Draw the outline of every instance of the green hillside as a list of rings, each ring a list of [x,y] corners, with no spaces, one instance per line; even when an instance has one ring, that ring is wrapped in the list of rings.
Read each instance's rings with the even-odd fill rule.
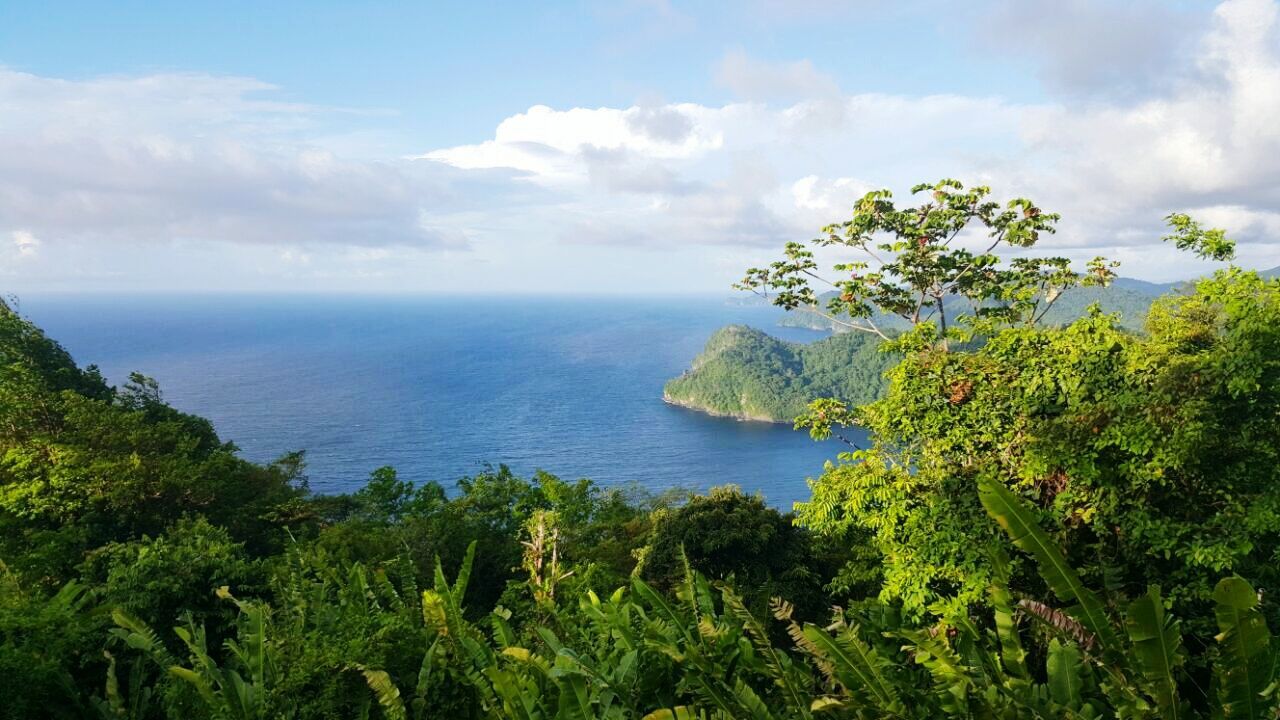
[[[818,397],[838,397],[854,403],[868,402],[880,394],[884,386],[883,372],[895,361],[894,356],[879,351],[877,339],[863,334],[841,334],[806,345],[778,340],[759,330],[741,325],[730,325],[715,332],[689,371],[667,383],[663,395],[668,402],[716,415],[773,422],[789,422],[803,411],[809,401]]]

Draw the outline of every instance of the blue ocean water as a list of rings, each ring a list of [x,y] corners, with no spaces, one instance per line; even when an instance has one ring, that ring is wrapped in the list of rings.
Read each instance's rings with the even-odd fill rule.
[[[634,482],[655,490],[676,486],[699,490],[730,482],[763,494],[772,505],[785,508],[809,495],[805,481],[842,448],[833,442],[817,443],[788,427],[714,418],[663,403],[662,383],[686,369],[714,329],[729,323],[748,323],[788,340],[811,341],[821,336],[813,331],[776,327],[777,308],[732,306],[720,299],[669,298],[392,297],[24,295],[20,310],[66,347],[80,364],[96,363],[115,384],[135,370],[158,379],[167,400],[180,409],[210,418],[223,438],[233,440],[249,460],[267,461],[291,450],[306,450],[310,487],[323,493],[359,488],[374,468],[392,464],[406,480],[436,480],[447,486],[489,464],[505,463],[523,475],[539,468],[566,478],[589,477],[603,486]]]

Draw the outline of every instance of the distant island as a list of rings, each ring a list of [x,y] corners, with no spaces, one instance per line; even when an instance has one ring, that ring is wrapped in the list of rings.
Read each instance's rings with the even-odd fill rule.
[[[754,421],[788,423],[803,412],[808,402],[816,397],[839,397],[855,403],[865,403],[877,398],[884,388],[883,372],[897,361],[893,354],[880,352],[878,338],[862,334],[840,334],[808,344],[786,342],[773,337],[760,330],[742,325],[730,325],[715,332],[690,369],[664,386],[664,401],[713,415]]]

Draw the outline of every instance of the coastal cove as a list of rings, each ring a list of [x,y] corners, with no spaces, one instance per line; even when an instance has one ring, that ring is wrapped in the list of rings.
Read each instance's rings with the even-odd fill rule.
[[[605,486],[633,483],[656,492],[674,486],[698,490],[731,482],[763,495],[772,506],[786,509],[809,494],[805,481],[843,448],[835,442],[816,443],[786,423],[738,422],[663,402],[663,384],[685,372],[716,330],[728,324],[750,325],[788,342],[813,342],[826,333],[776,326],[783,313],[775,308],[727,303],[723,297],[641,298],[194,296],[48,294],[21,297],[23,312],[60,340],[81,364],[96,363],[114,384],[134,370],[156,378],[167,400],[182,410],[210,418],[223,438],[235,442],[247,459],[266,462],[290,450],[305,449],[310,487],[320,492],[347,492],[362,486],[373,469],[389,464],[415,483],[434,480],[446,485],[489,464],[505,463],[524,475],[540,469],[568,478],[587,477]]]

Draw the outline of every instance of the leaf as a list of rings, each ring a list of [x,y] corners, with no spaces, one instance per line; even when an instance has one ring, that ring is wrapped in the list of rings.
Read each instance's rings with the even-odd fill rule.
[[[124,610],[117,608],[110,613],[118,628],[111,633],[123,641],[131,648],[142,651],[148,655],[161,666],[166,668],[174,664],[173,659],[155,631],[148,626],[145,622],[128,614]]]
[[[1062,611],[1035,600],[1024,598],[1018,601],[1018,607],[1029,616],[1051,628],[1060,636],[1071,640],[1084,650],[1091,651],[1097,646],[1097,638],[1074,617]]]
[[[807,718],[811,716],[810,710],[812,687],[801,686],[801,680],[794,671],[790,656],[773,646],[766,629],[750,612],[745,606],[741,598],[728,587],[723,587],[722,592],[724,606],[732,615],[742,623],[745,631],[763,658],[774,683],[783,690],[784,697],[798,717]]]
[[[521,662],[528,662],[532,659],[532,655],[527,648],[511,646],[503,648],[501,655],[508,657]]]
[[[875,707],[883,711],[897,712],[901,707],[901,702],[896,690],[884,673],[887,663],[875,650],[858,637],[856,626],[844,629],[837,638],[816,626],[804,626],[803,634],[811,651],[817,653],[819,660],[829,666],[831,675],[851,693],[866,692],[875,700]]]
[[[698,720],[698,716],[693,709],[687,706],[679,706],[672,709],[660,709],[652,712],[644,716],[641,720]]]
[[[364,677],[368,686],[373,692],[379,704],[383,708],[385,717],[389,720],[407,720],[407,714],[401,698],[400,692],[386,672],[381,670],[375,670],[357,666]]]
[[[835,712],[844,709],[845,705],[843,702],[833,697],[823,696],[814,699],[811,704],[810,709],[813,713],[829,712]]]
[[[1133,645],[1133,654],[1137,660],[1138,668],[1147,682],[1159,708],[1161,717],[1171,720],[1181,717],[1181,708],[1178,701],[1175,674],[1176,668],[1182,663],[1181,640],[1178,623],[1166,615],[1158,586],[1149,586],[1147,594],[1130,603],[1126,619],[1126,627]]]
[[[985,701],[981,693],[982,689],[976,681],[974,668],[966,663],[964,658],[947,642],[945,633],[927,629],[918,631],[902,631],[901,636],[913,644],[906,647],[914,657],[915,662],[925,667],[934,678],[936,691],[941,701],[943,710],[950,716],[967,716],[971,714],[970,697]]]
[[[978,479],[979,495],[984,507],[1006,533],[1017,547],[1031,554],[1036,561],[1042,577],[1057,596],[1065,602],[1075,602],[1076,606],[1068,611],[1096,636],[1104,652],[1110,651],[1114,657],[1120,644],[1105,612],[1104,604],[1088,589],[1075,571],[1067,562],[1062,552],[1037,523],[1035,517],[1020,498],[998,481],[986,477]]]
[[[989,595],[992,605],[997,634],[1000,641],[1001,648],[1000,659],[1006,673],[1018,678],[1025,679],[1029,677],[1025,660],[1026,654],[1021,642],[1008,585],[1008,557],[1002,552],[997,553],[993,563],[996,579],[989,588]]]
[[[1264,618],[1258,609],[1259,601],[1252,587],[1242,578],[1236,576],[1222,579],[1214,589],[1215,612],[1220,632],[1216,638],[1223,652],[1214,669],[1219,683],[1224,718],[1261,718],[1265,710],[1260,694],[1271,682],[1273,671],[1270,666],[1270,633]]]
[[[1082,700],[1081,692],[1083,687],[1082,670],[1082,655],[1080,649],[1071,644],[1064,644],[1055,638],[1050,641],[1049,653],[1046,665],[1050,695],[1055,703],[1071,709],[1081,708]]]
[[[575,674],[561,677],[557,683],[560,689],[559,696],[559,710],[557,717],[566,720],[592,720],[596,717],[589,693],[587,679],[581,675]]]
[[[105,691],[107,698],[107,705],[111,715],[124,716],[125,712],[125,706],[120,692],[117,674],[117,663],[115,657],[108,651],[103,650],[103,655],[108,661],[108,666],[106,674]]]
[[[214,691],[208,682],[198,673],[188,668],[177,666],[173,666],[168,669],[170,674],[191,684],[197,691],[208,706],[212,709],[216,707],[218,703]]]
[[[469,544],[453,586],[453,594],[454,604],[460,606],[462,603],[465,592],[468,585],[476,553],[478,541],[472,540]]]

